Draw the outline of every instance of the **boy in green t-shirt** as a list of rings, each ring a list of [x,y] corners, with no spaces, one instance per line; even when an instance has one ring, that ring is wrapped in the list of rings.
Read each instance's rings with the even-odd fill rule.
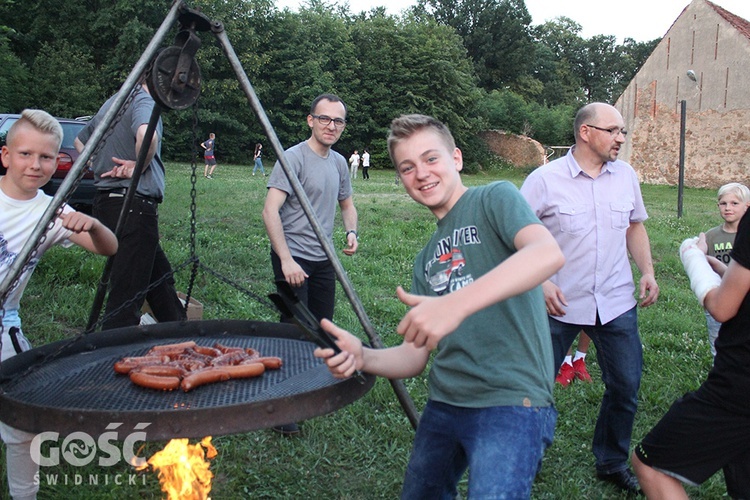
[[[358,370],[395,379],[418,376],[426,368],[431,351],[436,350],[429,376],[430,397],[420,421],[402,492],[402,498],[443,498],[456,496],[458,482],[468,467],[471,471],[468,488],[472,498],[528,498],[545,449],[551,444],[556,418],[552,395],[554,372],[550,336],[540,284],[562,267],[564,259],[558,245],[511,182],[500,182],[469,189],[461,183],[462,155],[446,125],[426,115],[406,115],[393,120],[388,141],[389,154],[408,194],[437,217],[437,230],[415,261],[411,294],[398,287],[396,296],[410,308],[396,330],[405,338],[400,346],[384,349],[365,348],[357,338],[326,320],[320,324],[335,337],[342,353],[334,356],[332,349],[316,349],[316,356],[324,358],[334,376],[344,379]]]

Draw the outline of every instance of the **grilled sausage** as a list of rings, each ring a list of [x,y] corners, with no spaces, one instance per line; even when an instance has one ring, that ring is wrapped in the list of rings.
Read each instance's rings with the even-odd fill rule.
[[[248,363],[250,364],[245,364],[221,367],[221,370],[227,372],[232,379],[256,377],[262,375],[265,370],[265,366],[261,363]]]
[[[211,355],[202,354],[192,348],[183,350],[179,355],[173,357],[173,359],[178,360],[188,360],[199,361],[204,364],[209,364],[215,357]]]
[[[226,346],[217,342],[218,343],[215,343],[213,347],[219,350],[224,354],[232,352],[244,351],[244,349],[240,347],[232,347]]]
[[[114,372],[121,374],[128,374],[131,370],[140,366],[159,364],[169,361],[169,358],[164,356],[141,356],[139,357],[127,357],[123,358],[119,361],[115,362],[114,367]]]
[[[210,362],[210,364],[217,367],[224,366],[236,365],[250,358],[244,350],[243,348],[238,351],[231,351],[214,358]]]
[[[189,372],[196,371],[204,368],[208,365],[202,361],[193,359],[186,358],[184,359],[177,359],[169,362],[168,365],[172,366],[176,366],[183,369],[184,371]]]
[[[194,341],[186,341],[186,342],[170,344],[158,345],[152,347],[149,352],[171,351],[182,350],[194,347],[197,345]]]
[[[227,380],[231,377],[228,372],[220,368],[207,368],[205,369],[190,373],[185,377],[183,379],[180,385],[183,390],[187,392],[197,387],[208,384]]]
[[[156,365],[147,365],[134,368],[131,373],[137,372],[152,375],[183,378],[187,372],[184,368],[171,364],[158,364]]]
[[[154,375],[135,371],[131,371],[129,376],[131,381],[135,384],[145,388],[160,390],[172,390],[180,387],[180,378],[178,377]]]
[[[272,370],[276,370],[281,368],[283,364],[282,359],[278,357],[260,357],[253,360],[255,362],[259,362],[264,365],[266,369]]]
[[[220,350],[212,347],[196,345],[192,349],[198,353],[204,355],[215,357],[219,356],[223,353]]]

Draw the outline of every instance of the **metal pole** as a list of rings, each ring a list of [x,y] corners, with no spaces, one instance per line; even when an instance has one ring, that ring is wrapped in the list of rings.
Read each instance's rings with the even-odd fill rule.
[[[220,42],[238,78],[242,88],[245,93],[278,157],[281,166],[290,181],[291,186],[326,254],[333,266],[338,279],[373,346],[377,348],[383,348],[384,344],[375,331],[353,287],[331,244],[320,225],[301,184],[293,171],[288,165],[284,153],[284,149],[279,141],[271,124],[225,32],[221,23],[213,22],[212,30]],[[416,429],[419,419],[419,414],[402,380],[390,379],[391,385],[412,425]]]
[[[681,219],[683,212],[683,201],[684,179],[685,147],[686,125],[686,100],[681,100],[680,134],[679,157],[679,169],[678,192],[678,196],[677,217]]]
[[[153,56],[173,25],[178,16],[178,11],[184,7],[184,3],[176,1],[152,40],[120,89],[110,109],[105,115],[69,172],[56,193],[27,241],[10,267],[7,274],[0,284],[0,297],[7,290],[20,274],[40,238],[55,215],[59,206],[61,206],[79,177],[96,146],[101,139],[137,82],[140,75],[144,72]]]

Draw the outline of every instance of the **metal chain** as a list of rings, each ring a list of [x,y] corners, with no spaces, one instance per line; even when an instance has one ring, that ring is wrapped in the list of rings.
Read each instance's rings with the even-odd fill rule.
[[[197,275],[199,264],[199,259],[196,252],[197,226],[197,167],[196,158],[198,153],[197,146],[198,110],[198,99],[193,106],[191,161],[191,187],[190,198],[191,196],[190,211],[191,215],[190,222],[190,255],[193,260],[193,265],[189,282],[186,292],[186,297],[185,301],[186,313],[192,296],[193,288]]]
[[[139,292],[132,298],[125,302],[108,314],[100,319],[92,329],[81,333],[61,344],[59,348],[40,359],[36,360],[20,373],[16,374],[11,377],[0,378],[0,383],[10,381],[6,389],[13,387],[14,383],[37,370],[48,361],[58,358],[65,350],[102,324],[105,320],[117,314],[141,300],[153,289],[172,277],[177,272],[186,267],[194,261],[191,258],[176,267],[173,271],[163,275],[163,276],[152,283],[145,289]]]
[[[115,316],[125,309],[142,300],[147,296],[149,292],[159,286],[165,281],[173,277],[177,272],[186,267],[195,260],[191,258],[175,267],[170,271],[166,273],[161,277],[148,285],[145,289],[137,293],[130,299],[124,302],[119,306],[99,319],[95,325],[86,333],[90,333],[100,327],[108,319]]]
[[[200,267],[207,272],[224,283],[247,295],[248,296],[253,298],[261,304],[274,311],[278,311],[275,306],[264,298],[254,293],[254,292],[220,273],[211,269],[203,264],[200,264]]]

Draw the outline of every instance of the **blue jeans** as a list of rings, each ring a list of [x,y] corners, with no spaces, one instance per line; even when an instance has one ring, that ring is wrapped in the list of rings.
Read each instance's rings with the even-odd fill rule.
[[[464,472],[469,469],[469,498],[507,498],[512,499],[529,498],[534,478],[540,469],[544,452],[552,443],[557,415],[554,406],[537,408],[519,407],[462,408],[429,400],[419,422],[401,496],[405,500],[423,499],[427,500],[452,499],[456,497],[458,483]]]
[[[563,323],[551,317],[549,319],[556,369],[560,367],[566,353],[578,333],[582,330],[590,337],[596,348],[597,360],[600,367],[605,389],[594,433],[592,449],[596,459],[596,468],[598,473],[609,474],[623,470],[627,467],[633,423],[637,407],[637,396],[640,384],[643,360],[642,344],[639,336],[637,320],[637,308],[633,308],[603,326],[598,319],[596,325],[579,325]]]
[[[256,170],[260,169],[263,175],[265,175],[265,172],[264,167],[260,158],[256,158],[255,160],[254,167],[252,173],[255,174]]]

